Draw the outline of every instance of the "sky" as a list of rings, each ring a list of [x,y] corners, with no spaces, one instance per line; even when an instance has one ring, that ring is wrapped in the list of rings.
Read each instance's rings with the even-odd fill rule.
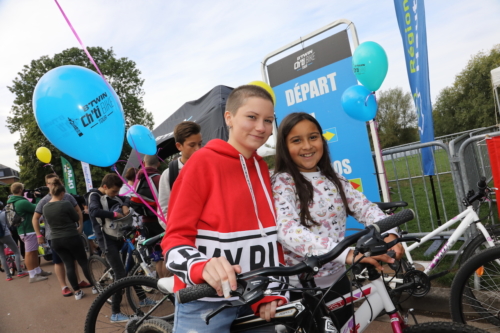
[[[256,80],[262,80],[260,65],[264,57],[275,50],[313,31],[340,19],[348,19],[355,24],[360,42],[375,41],[385,49],[389,60],[389,71],[380,91],[401,86],[404,91],[410,91],[405,65],[403,46],[395,15],[394,4],[392,0],[331,0],[315,1],[278,0],[268,1],[255,0],[171,1],[149,0],[58,0],[86,47],[99,46],[113,49],[117,57],[125,57],[134,61],[144,80],[144,107],[153,114],[156,126],[186,102],[197,99],[218,84],[234,87]],[[20,138],[17,133],[11,134],[6,125],[15,96],[7,89],[24,66],[44,55],[52,56],[66,49],[80,46],[53,0],[0,0],[0,138],[0,164],[19,170],[14,144]],[[469,1],[465,0],[427,0],[425,4],[426,10],[431,96],[433,104],[441,90],[452,84],[457,74],[464,68],[471,57],[481,51],[487,51],[500,42],[498,19],[500,15],[500,2],[496,0]],[[304,44],[309,45],[322,38],[347,27],[344,25]]]

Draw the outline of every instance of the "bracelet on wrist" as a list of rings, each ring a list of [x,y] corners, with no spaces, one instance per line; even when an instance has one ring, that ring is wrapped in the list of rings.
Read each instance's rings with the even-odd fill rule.
[[[45,236],[42,235],[37,235],[37,238],[41,238]]]

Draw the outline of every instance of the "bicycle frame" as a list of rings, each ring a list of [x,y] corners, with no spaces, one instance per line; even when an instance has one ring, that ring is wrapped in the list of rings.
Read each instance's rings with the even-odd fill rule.
[[[420,246],[435,236],[438,236],[441,232],[455,224],[459,221],[462,221],[446,242],[437,253],[429,265],[425,268],[424,273],[428,275],[441,261],[449,250],[453,247],[458,240],[465,232],[470,225],[474,223],[479,231],[483,234],[490,248],[496,246],[489,233],[481,222],[477,222],[479,218],[472,206],[468,206],[463,212],[451,219],[441,226],[431,232],[421,239],[420,243],[416,242],[409,246],[405,243],[402,243],[405,249],[405,253],[409,263],[413,266],[414,262],[411,256],[411,251]],[[397,279],[390,279],[395,283]]]
[[[348,293],[325,304],[330,311],[335,311],[347,305],[363,300],[366,300],[355,312],[346,323],[338,332],[340,333],[363,332],[369,325],[384,309],[390,316],[392,329],[394,333],[402,333],[407,326],[406,322],[396,309],[390,297],[381,277],[358,289],[354,290],[351,298],[351,293]],[[266,322],[262,319],[254,315],[250,315],[238,318],[234,322],[231,327],[231,332],[244,332],[245,330],[254,329],[260,326],[264,326],[285,324],[299,321],[298,318],[309,315],[304,305],[299,300],[281,306],[276,309],[276,316],[270,322]],[[356,322],[356,329],[353,327]],[[325,328],[325,332],[329,332]]]

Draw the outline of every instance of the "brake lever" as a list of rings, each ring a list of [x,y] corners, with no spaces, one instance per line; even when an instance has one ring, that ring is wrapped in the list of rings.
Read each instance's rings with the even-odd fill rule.
[[[405,242],[412,241],[420,242],[421,241],[420,238],[416,237],[399,237],[401,238],[397,238],[392,241],[388,243],[387,242],[387,247],[390,248],[391,248],[397,244],[401,242]]]

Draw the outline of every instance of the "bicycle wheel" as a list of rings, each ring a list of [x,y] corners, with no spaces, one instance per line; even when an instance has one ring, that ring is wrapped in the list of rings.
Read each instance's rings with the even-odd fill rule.
[[[149,277],[137,276],[129,276],[118,281],[109,286],[97,297],[91,306],[87,315],[85,323],[85,333],[106,332],[134,332],[138,329],[137,325],[137,321],[146,315],[149,316],[145,319],[159,319],[169,322],[173,322],[174,314],[174,298],[173,294],[164,295],[157,287],[157,280]],[[130,318],[127,322],[111,322],[112,306],[108,301],[116,293],[127,294],[127,297],[123,297],[120,306],[120,312]],[[144,293],[143,288],[148,288],[152,290],[150,293]]]
[[[403,332],[406,333],[485,333],[486,331],[475,327],[469,326],[463,324],[451,322],[428,322],[426,323],[418,324],[404,329]]]
[[[497,263],[500,258],[500,247],[496,247],[485,250],[469,259],[459,270],[452,283],[450,304],[452,319],[457,322],[464,323],[469,323],[480,320],[485,320],[494,325],[491,331],[496,331],[500,332],[500,265]]]
[[[80,233],[80,237],[82,240],[87,257],[88,258],[90,258],[91,254],[90,252],[90,248],[88,239],[86,235],[82,233],[81,235]]]
[[[109,265],[105,259],[97,255],[93,255],[89,258],[88,262],[91,279],[93,284],[100,293],[108,286],[114,282],[113,272]]]
[[[173,329],[172,325],[168,323],[165,321],[158,319],[148,319],[143,322],[138,328],[136,332],[137,333],[171,333]]]
[[[464,250],[460,259],[460,267],[469,259],[476,254],[489,247],[483,234],[479,233]],[[497,225],[497,227],[488,227],[486,228],[492,239],[495,245],[500,245],[500,229]]]

